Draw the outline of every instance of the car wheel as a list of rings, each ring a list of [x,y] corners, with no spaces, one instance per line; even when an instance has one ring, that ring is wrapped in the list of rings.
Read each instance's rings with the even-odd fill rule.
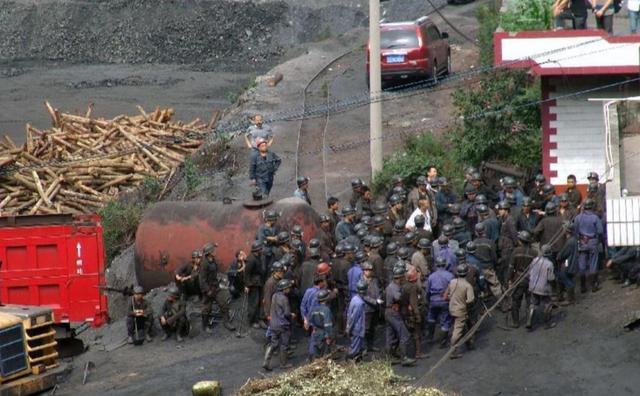
[[[452,71],[452,60],[450,52],[447,56],[447,64],[446,75],[449,75]]]
[[[438,67],[437,62],[438,61],[434,60],[432,68],[432,81],[435,85],[438,81]]]

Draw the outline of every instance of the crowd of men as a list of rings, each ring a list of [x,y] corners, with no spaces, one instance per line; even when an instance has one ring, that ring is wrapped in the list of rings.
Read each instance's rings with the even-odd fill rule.
[[[413,365],[433,343],[454,347],[451,358],[462,357],[460,341],[464,336],[467,349],[474,349],[474,336],[469,332],[487,306],[495,304],[507,315],[510,326],[517,329],[522,323],[520,315],[524,299],[524,325],[531,332],[539,321],[546,328],[554,328],[553,307],[575,303],[577,283],[581,293],[596,292],[601,285],[597,275],[603,264],[615,271],[626,287],[640,278],[640,265],[636,264],[637,248],[620,249],[605,260],[604,188],[595,172],[589,172],[587,194],[583,199],[573,175],[568,176],[566,189],[561,195],[539,174],[527,195],[513,177],[504,177],[498,190],[486,184],[476,168],[466,169],[462,198],[458,198],[445,177],[439,177],[436,166],[431,166],[407,189],[408,181],[394,177],[387,193],[374,197],[371,189],[360,179],[351,180],[352,194],[347,203],[331,196],[327,201],[327,212],[320,215],[320,231],[306,244],[301,226],[279,227],[277,211],[266,209],[249,254],[239,250],[232,266],[232,290],[246,293],[248,323],[255,329],[265,329],[268,342],[262,367],[271,371],[273,354],[278,353],[281,368],[288,368],[294,327],[301,326],[308,337],[308,360],[337,351],[337,341],[347,340],[346,358],[357,360],[377,351],[376,334],[384,325],[384,351],[396,364]],[[159,320],[167,338],[174,333],[179,341],[190,331],[185,306],[189,296],[202,296],[202,329],[210,333],[213,302],[217,304],[223,325],[234,331],[229,314],[230,289],[220,286],[215,255],[216,245],[212,243],[193,253],[193,261],[175,271],[176,287],[172,287]],[[148,336],[148,329],[134,320],[149,313],[139,289],[130,304],[129,336],[139,329]],[[309,179],[300,175],[293,195],[311,204],[308,193]],[[266,150],[272,141],[267,137],[257,137],[259,149]],[[536,319],[536,311],[541,311],[541,321]],[[258,180],[256,185],[271,188]]]

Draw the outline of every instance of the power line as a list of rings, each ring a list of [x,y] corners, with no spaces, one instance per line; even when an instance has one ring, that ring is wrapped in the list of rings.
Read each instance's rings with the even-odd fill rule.
[[[353,108],[361,107],[375,101],[384,101],[395,100],[411,96],[433,92],[434,84],[429,80],[422,80],[408,83],[395,88],[398,89],[406,88],[402,92],[384,91],[372,96],[367,92],[335,100],[326,105],[322,105],[311,107],[306,111],[299,108],[291,108],[277,113],[265,119],[265,123],[297,120],[303,118],[310,118],[346,111]],[[527,60],[577,48],[603,41],[603,37],[547,51],[494,65],[471,69],[453,74],[439,80],[443,85],[450,81],[460,80],[467,76],[472,76],[495,70],[500,70]],[[214,134],[234,133],[244,130],[248,126],[248,122],[237,122],[217,127]],[[571,59],[591,54],[621,48],[617,46],[573,55],[564,59]],[[548,63],[555,63],[559,60],[549,60],[537,63],[539,66]],[[621,46],[632,45],[632,42]],[[438,89],[452,89],[448,87]],[[416,89],[421,91],[416,93]]]

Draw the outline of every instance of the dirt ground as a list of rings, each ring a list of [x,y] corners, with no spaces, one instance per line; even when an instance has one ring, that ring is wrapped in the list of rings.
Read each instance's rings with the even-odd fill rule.
[[[465,395],[568,395],[636,394],[640,381],[637,377],[639,345],[636,332],[624,333],[621,326],[624,313],[638,309],[638,289],[623,289],[607,281],[599,294],[582,296],[577,306],[556,310],[558,326],[550,330],[537,329],[529,335],[524,329],[504,330],[504,314],[497,313],[482,326],[477,342],[477,350],[466,354],[463,359],[447,362],[422,383]],[[227,93],[235,92],[253,76],[256,70],[211,71],[211,63],[202,66],[167,64],[66,64],[28,60],[4,64],[0,83],[10,94],[0,97],[0,129],[17,134],[21,132],[21,120],[31,120],[38,126],[47,125],[48,120],[40,102],[49,97],[57,107],[84,110],[87,102],[95,102],[97,114],[113,115],[123,112],[135,112],[135,106],[172,105],[181,119],[208,118],[213,107],[223,107],[227,102]],[[218,325],[212,336],[199,334],[198,304],[189,304],[194,331],[184,343],[154,341],[140,347],[120,346],[125,337],[125,321],[119,320],[98,330],[89,330],[81,336],[91,349],[68,363],[74,368],[56,391],[57,395],[95,394],[126,395],[154,393],[188,395],[194,382],[211,379],[220,380],[227,395],[253,377],[263,375],[261,368],[263,332],[249,329],[247,337],[239,338]],[[274,198],[290,196],[295,186],[297,137],[302,91],[311,77],[328,64],[333,63],[324,79],[328,97],[338,99],[366,94],[363,45],[366,41],[366,32],[356,20],[366,2],[325,0],[315,6],[339,3],[352,11],[349,33],[328,35],[325,40],[304,46],[304,50],[287,48],[288,55],[273,56],[273,64],[264,62],[262,73],[282,59],[288,59],[267,73],[280,72],[286,77],[278,86],[269,89],[261,78],[227,114],[221,125],[234,125],[256,111],[278,119],[272,123],[276,139],[275,151],[284,159],[272,194]],[[368,143],[352,144],[368,138],[368,110],[367,106],[329,117],[325,145],[335,148],[327,152],[327,194],[345,197],[349,189],[348,180],[353,177],[370,178]],[[441,125],[449,122],[451,112],[450,89],[384,102],[385,154],[402,145],[401,132],[433,129],[433,133],[442,133]],[[202,169],[203,175],[209,176],[198,190],[198,200],[213,196],[246,197],[249,189],[246,171],[246,155],[239,138],[232,142],[232,152],[237,153],[237,171],[228,173]],[[454,33],[436,16],[432,16],[437,24],[451,35],[454,71],[467,69],[477,64],[477,48]],[[485,0],[466,5],[446,7],[443,12],[452,23],[470,36],[477,26],[473,10]],[[419,379],[446,351],[430,346],[429,357],[412,368],[399,368],[397,372]],[[422,13],[424,2],[412,1],[408,7],[400,7],[395,0],[385,6],[387,18],[403,17],[402,12]],[[299,342],[292,362],[299,365],[305,361],[306,340],[298,334]],[[164,296],[164,291],[158,288],[148,295],[157,309]],[[96,365],[82,386],[83,369],[88,360]],[[118,262],[120,266],[134,265],[129,257]],[[313,201],[317,209],[324,209],[322,199]],[[379,329],[377,343],[382,345],[384,331]],[[131,276],[131,271],[119,267],[123,277]],[[305,26],[305,18],[299,18],[293,25]],[[313,150],[298,158],[320,155]],[[353,50],[350,54],[332,63],[337,56]],[[312,179],[312,190],[319,188]]]
[[[446,352],[433,344],[427,349],[429,356],[411,368],[397,368],[398,374],[406,375],[422,385],[436,386],[446,391],[464,395],[585,395],[634,395],[640,385],[636,373],[638,369],[637,357],[640,350],[637,332],[625,333],[622,326],[625,314],[638,308],[637,302],[640,289],[624,289],[608,281],[599,293],[580,296],[578,305],[553,311],[558,327],[545,331],[538,325],[531,334],[523,328],[505,330],[505,315],[497,312],[483,324],[478,334],[476,350],[466,353],[462,359],[446,362],[429,377],[421,377]],[[199,380],[221,380],[226,395],[244,384],[249,377],[267,375],[261,368],[263,331],[250,329],[245,338],[239,338],[218,325],[213,335],[201,335],[197,325],[185,343],[177,344],[173,339],[161,343],[158,339],[139,347],[127,345],[109,352],[102,351],[118,345],[125,337],[124,321],[119,321],[106,328],[82,336],[91,348],[88,352],[74,359],[72,372],[56,393],[61,395],[88,394],[133,395],[162,390],[162,394],[189,395],[191,386]],[[306,340],[298,330],[296,337],[299,341],[292,363],[301,365],[306,357]],[[88,360],[97,366],[90,372],[86,386],[82,385],[83,369]],[[190,303],[192,324],[198,324],[197,303]],[[158,305],[165,293],[157,289],[150,298]],[[377,333],[377,344],[382,348],[384,341],[384,330],[381,326]],[[233,306],[238,307],[240,301],[236,300]]]

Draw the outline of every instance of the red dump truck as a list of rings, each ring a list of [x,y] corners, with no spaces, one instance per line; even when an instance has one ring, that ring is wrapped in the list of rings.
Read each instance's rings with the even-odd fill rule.
[[[0,301],[4,304],[26,305],[47,307],[53,310],[57,338],[66,338],[74,335],[74,329],[88,326],[99,327],[108,320],[108,312],[107,299],[100,287],[105,285],[104,272],[105,263],[101,221],[98,215],[77,216],[61,214],[55,215],[11,216],[0,217]]]

